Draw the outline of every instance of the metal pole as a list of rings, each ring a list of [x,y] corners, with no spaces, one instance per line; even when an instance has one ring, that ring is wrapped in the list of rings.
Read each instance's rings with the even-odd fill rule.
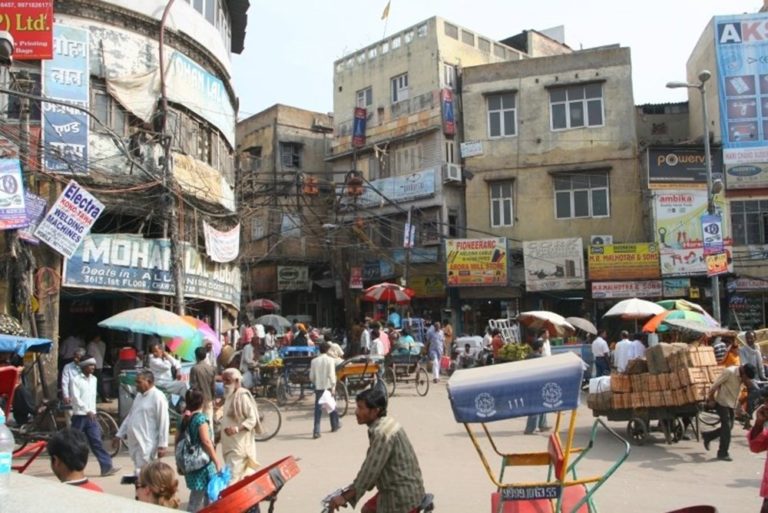
[[[710,215],[715,214],[714,194],[713,189],[712,166],[710,152],[709,127],[705,82],[701,80],[699,88],[701,95],[704,130],[704,143],[707,189],[707,210]],[[719,279],[718,274],[711,277],[711,287],[713,316],[719,323],[721,320],[720,302]]]

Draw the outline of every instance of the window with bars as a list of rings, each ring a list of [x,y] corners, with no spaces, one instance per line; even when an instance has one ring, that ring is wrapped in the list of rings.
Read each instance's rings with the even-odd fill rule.
[[[444,63],[443,66],[443,87],[449,88],[453,90],[456,86],[457,69],[455,65]]]
[[[513,181],[490,183],[490,202],[491,206],[490,210],[492,227],[504,227],[513,226]]]
[[[555,211],[556,219],[586,218],[593,217],[610,217],[609,177],[607,173],[583,174],[559,174],[554,177]]]
[[[491,138],[512,136],[516,134],[516,99],[514,93],[510,93],[495,94],[487,96],[488,127],[488,133]]]
[[[124,108],[108,93],[105,84],[91,83],[91,110],[97,120],[120,136],[126,136],[128,132],[128,115]],[[104,127],[91,118],[90,125],[91,129],[97,131],[104,131]]]
[[[392,103],[394,103],[405,100],[409,98],[408,79],[408,74],[404,73],[395,77],[391,79]]]
[[[604,120],[602,83],[593,83],[589,84],[550,88],[550,102],[551,124],[552,130],[559,130],[582,127],[602,126]]]
[[[760,245],[768,243],[768,200],[750,200],[746,201],[731,201],[730,206],[731,228],[734,245]]]
[[[281,165],[282,169],[296,169],[301,168],[301,144],[295,143],[288,143],[284,142],[280,144],[280,151]]]

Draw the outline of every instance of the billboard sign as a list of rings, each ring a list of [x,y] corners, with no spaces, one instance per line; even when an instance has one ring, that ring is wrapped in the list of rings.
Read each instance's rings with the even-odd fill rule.
[[[23,2],[0,2],[0,30],[10,32],[14,39],[14,48],[13,59],[18,60],[40,60],[51,59],[53,54],[53,0],[39,0]]]
[[[450,239],[445,241],[447,282],[448,286],[456,287],[477,286],[504,286],[508,285],[507,268],[507,238],[502,238],[476,239]]]
[[[631,281],[609,282],[592,282],[591,286],[593,299],[607,299],[624,298],[641,297],[654,298],[662,296],[662,284],[661,280],[652,280],[650,281]]]
[[[526,291],[569,290],[585,288],[585,274],[582,238],[572,238],[532,241],[523,242]]]
[[[76,182],[71,180],[35,230],[34,235],[52,248],[66,257],[71,258],[89,232],[92,226],[104,210],[104,205]]]
[[[589,280],[618,280],[641,279],[656,279],[660,277],[658,244],[653,243],[634,243],[630,244],[590,245],[588,252]]]
[[[703,148],[678,147],[652,147],[647,150],[648,162],[648,179],[650,188],[673,188],[683,184],[691,188],[706,188],[707,181],[705,155]],[[711,163],[713,174],[713,179],[722,178],[722,159],[720,153],[711,151]]]
[[[28,226],[29,222],[27,218],[25,204],[25,193],[22,178],[20,163],[18,159],[0,159],[0,230],[19,228]]]
[[[360,107],[356,107],[354,110],[353,133],[353,147],[358,148],[365,146],[366,136],[367,109]]]

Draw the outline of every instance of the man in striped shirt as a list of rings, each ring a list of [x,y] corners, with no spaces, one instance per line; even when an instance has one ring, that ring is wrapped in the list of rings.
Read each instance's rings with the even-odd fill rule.
[[[379,492],[363,506],[361,513],[416,513],[425,494],[421,471],[415,452],[402,426],[394,420],[386,416],[387,402],[386,394],[379,389],[373,388],[364,391],[357,395],[357,403],[356,416],[358,424],[368,425],[369,447],[366,458],[352,485],[330,500],[331,512],[349,503],[354,507],[366,491],[370,490],[375,486]]]

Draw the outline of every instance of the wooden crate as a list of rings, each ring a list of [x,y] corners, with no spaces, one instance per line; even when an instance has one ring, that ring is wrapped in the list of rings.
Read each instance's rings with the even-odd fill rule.
[[[648,406],[655,407],[661,407],[665,406],[664,401],[663,393],[659,391],[649,392],[650,405]]]
[[[643,358],[636,358],[629,361],[626,368],[625,373],[631,375],[646,373],[648,373],[648,366],[647,361]]]
[[[716,366],[717,362],[713,348],[709,346],[700,346],[699,349],[699,358],[702,366]]]
[[[681,386],[686,387],[693,384],[705,384],[709,382],[709,376],[704,368],[696,367],[684,369],[677,371]]]
[[[601,392],[592,394],[588,394],[587,399],[587,403],[588,407],[594,410],[606,410],[610,409],[613,403],[612,395],[613,395],[611,391]]]
[[[627,375],[617,373],[613,373],[611,376],[611,391],[618,393],[630,393],[632,390],[630,377]]]
[[[675,400],[674,391],[672,390],[665,390],[660,393],[662,393],[664,406],[675,406]]]
[[[668,374],[669,384],[669,389],[672,390],[676,390],[682,388],[678,374],[676,372],[672,372]]]
[[[649,373],[648,378],[648,391],[652,392],[656,392],[660,390],[659,377],[663,374],[654,375],[650,375]]]
[[[724,372],[724,367],[718,366],[710,366],[706,368],[709,378],[710,383],[714,383],[719,376]]]

